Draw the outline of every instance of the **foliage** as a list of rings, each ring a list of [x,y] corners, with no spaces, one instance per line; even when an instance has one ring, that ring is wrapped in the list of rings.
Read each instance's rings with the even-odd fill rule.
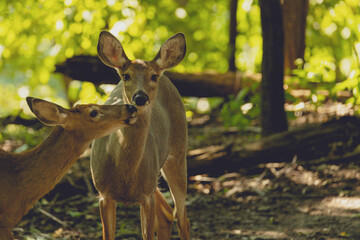
[[[262,35],[260,13],[260,8],[257,1],[249,0],[242,0],[244,1],[239,1],[237,17],[238,25],[237,29],[238,31],[238,35],[236,43],[237,44],[236,59],[237,68],[241,71],[257,72],[261,72],[262,48]]]
[[[332,98],[336,98],[336,93],[341,90],[351,90],[354,97],[349,100],[356,105],[355,98],[359,98],[359,92],[353,89],[358,88],[359,74],[359,55],[357,54],[360,50],[360,24],[360,4],[358,1],[350,0],[334,1],[310,0],[310,6],[307,21],[305,63],[303,71],[299,70],[294,71],[295,75],[299,77],[301,82],[305,82],[306,86],[310,87],[315,84],[317,89],[324,89],[329,91]]]
[[[338,92],[342,90],[351,90],[352,96],[346,102],[353,105],[356,110],[360,100],[360,40],[360,14],[360,5],[359,1],[353,0],[331,0],[327,1],[319,0],[309,0],[310,4],[307,19],[306,38],[305,63],[297,59],[298,68],[292,71],[292,76],[285,79],[285,83],[288,90],[296,88],[310,89],[309,101],[316,107],[323,103],[329,97],[337,100]],[[261,57],[262,52],[261,47],[262,42],[259,30],[260,25],[259,18],[260,18],[257,3],[250,0],[239,1],[239,14],[238,19],[240,19],[238,27],[240,34],[237,39],[238,43],[237,47],[241,49],[237,56],[237,65],[240,70],[247,70],[260,71]],[[225,126],[238,126],[242,127],[250,122],[240,109],[245,103],[241,98],[241,91],[238,96],[225,105],[222,114]],[[288,91],[285,94],[288,102],[297,103],[305,99],[295,99]],[[242,55],[247,55],[244,62],[240,60]],[[293,117],[293,113],[288,113],[288,117]],[[260,107],[255,104],[253,108]],[[251,55],[249,52],[256,54]],[[245,49],[249,47],[249,51]],[[324,95],[324,92],[329,94]]]
[[[183,100],[186,110],[186,114],[189,120],[190,119],[191,119],[194,113],[204,114],[208,114],[213,110],[217,108],[224,102],[223,98],[218,97],[206,98],[188,97],[184,97]]]
[[[48,127],[45,127],[37,130],[19,125],[15,125],[11,124],[3,128],[0,128],[0,143],[5,142],[5,140],[7,140],[14,141],[10,144],[9,148],[11,148],[16,147],[13,149],[11,149],[15,152],[21,152],[28,149],[32,148],[35,146],[44,139],[46,138],[50,131]],[[21,142],[16,140],[21,139]]]
[[[56,64],[75,55],[84,54],[96,55],[96,44],[100,31],[109,30],[120,39],[129,58],[137,58],[152,59],[164,41],[176,32],[184,32],[187,38],[187,55],[181,64],[176,67],[175,71],[199,72],[211,69],[221,72],[227,71],[228,43],[229,2],[224,0],[194,1],[178,0],[143,1],[137,0],[109,0],[105,1],[93,0],[69,0],[39,1],[33,0],[15,1],[5,0],[0,3],[0,116],[15,115],[24,110],[26,114],[30,114],[24,99],[29,95],[50,99],[65,106],[70,102],[103,102],[107,97],[101,95],[91,83],[72,82],[67,93],[63,86],[61,76],[53,73]],[[360,21],[360,6],[358,0],[310,0],[309,11],[307,21],[305,62],[304,67],[293,71],[294,76],[287,83],[290,87],[298,84],[312,91],[321,104],[321,97],[316,91],[320,89],[328,90],[331,97],[336,97],[336,92],[342,90],[351,90],[353,95],[348,101],[356,105],[359,101],[359,83]],[[257,0],[239,0],[237,17],[239,34],[237,38],[236,64],[239,71],[261,72],[262,43],[260,16],[260,11]],[[241,112],[239,105],[235,116]],[[245,104],[239,100],[233,99],[240,104]]]
[[[149,60],[154,57],[163,42],[175,32],[184,32],[187,37],[188,53],[186,58],[181,65],[177,67],[176,71],[201,71],[205,69],[214,69],[224,72],[227,68],[227,1],[191,1],[187,2],[163,0],[162,1],[114,0],[101,1],[97,0],[83,0],[47,1],[41,0],[11,1],[7,0],[0,2],[0,86],[11,96],[0,95],[1,106],[0,115],[13,114],[12,109],[17,109],[23,99],[29,94],[39,97],[50,98],[54,100],[66,99],[65,89],[61,85],[61,76],[53,74],[55,64],[75,55],[84,54],[96,55],[96,45],[99,33],[103,30],[109,30],[120,39],[129,58],[143,58]],[[87,91],[78,95],[83,102],[103,102],[102,98],[95,93],[95,88],[87,83],[78,85],[79,91]],[[25,93],[19,93],[17,89],[26,89]],[[10,100],[12,105],[5,104]]]
[[[247,126],[252,125],[251,123],[259,117],[260,113],[260,106],[259,108],[260,100],[260,96],[257,94],[253,95],[249,98],[250,94],[249,93],[251,89],[245,88],[239,92],[237,96],[230,96],[230,100],[225,103],[221,111],[221,116],[225,127],[236,126],[240,128],[238,129],[244,130]],[[258,84],[254,84],[252,87],[252,93],[257,86],[258,88]]]

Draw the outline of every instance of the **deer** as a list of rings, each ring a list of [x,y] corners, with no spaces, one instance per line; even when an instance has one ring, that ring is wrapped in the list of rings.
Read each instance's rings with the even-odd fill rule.
[[[127,104],[121,105],[98,105],[94,104],[78,105],[70,109],[66,109],[54,103],[37,98],[27,97],[26,100],[30,109],[39,120],[46,125],[55,127],[47,138],[41,143],[35,147],[26,151],[19,153],[7,152],[1,149],[0,155],[0,240],[13,240],[12,229],[40,198],[50,191],[61,179],[80,156],[88,147],[94,139],[105,136],[119,128],[130,126],[136,122],[136,107]]]
[[[154,59],[150,61],[138,60],[129,60],[119,40],[109,32],[103,30],[99,36],[97,48],[99,57],[104,64],[115,69],[120,77],[120,81],[110,94],[105,103],[110,105],[125,104],[133,104],[138,110],[138,119],[136,123],[126,128],[116,130],[107,136],[94,140],[90,160],[90,167],[94,184],[99,193],[99,207],[102,224],[104,240],[114,240],[116,231],[116,203],[120,202],[124,204],[140,204],[141,231],[143,239],[154,239],[156,233],[157,239],[170,239],[172,224],[176,218],[180,237],[183,240],[190,239],[190,223],[187,215],[185,203],[187,190],[187,165],[186,161],[187,147],[187,124],[184,106],[179,92],[170,80],[163,74],[164,70],[174,67],[180,63],[186,54],[186,43],[184,34],[178,33],[168,39],[161,47]],[[174,211],[162,195],[158,187],[158,180],[161,173],[168,184],[175,205]]]

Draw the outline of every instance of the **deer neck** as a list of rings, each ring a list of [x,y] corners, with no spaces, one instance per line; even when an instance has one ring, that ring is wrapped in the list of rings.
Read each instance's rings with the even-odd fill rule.
[[[82,134],[65,130],[61,127],[55,127],[55,128],[45,141],[40,144],[36,147],[26,152],[20,154],[20,161],[19,162],[21,174],[24,176],[22,184],[24,189],[32,189],[32,192],[24,196],[32,196],[28,199],[34,202],[51,190],[61,179],[65,175],[67,171],[75,162],[85,150],[90,142]],[[32,188],[28,185],[35,185],[37,188]]]
[[[120,147],[112,146],[108,148],[116,151],[114,159],[115,159],[115,165],[130,177],[135,175],[142,161],[145,150],[146,143],[148,138],[151,115],[151,106],[146,110],[145,110],[140,114],[138,114],[138,118],[135,124],[119,130],[114,133],[111,137],[115,137],[114,141],[110,140],[108,144],[116,143],[120,143]]]

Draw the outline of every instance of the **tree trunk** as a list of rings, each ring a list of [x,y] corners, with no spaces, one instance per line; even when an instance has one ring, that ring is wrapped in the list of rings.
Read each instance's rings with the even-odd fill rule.
[[[229,45],[230,51],[229,64],[228,71],[230,71],[235,72],[236,70],[235,58],[236,48],[237,25],[237,14],[238,0],[230,0],[230,17],[229,36]]]
[[[284,39],[284,69],[287,74],[289,69],[296,69],[295,60],[299,58],[304,60],[305,42],[305,38],[306,20],[309,2],[309,0],[284,0],[283,9],[282,11],[283,15]]]
[[[262,71],[261,94],[261,119],[262,135],[265,136],[275,133],[285,131],[287,130],[287,121],[284,109],[284,91],[283,87],[284,69],[284,52],[282,20],[282,16],[280,0],[260,0],[261,18],[261,22],[263,34],[263,50]]]

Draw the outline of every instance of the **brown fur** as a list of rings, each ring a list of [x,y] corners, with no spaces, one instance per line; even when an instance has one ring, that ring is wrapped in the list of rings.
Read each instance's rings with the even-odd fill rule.
[[[0,149],[0,240],[7,240],[13,239],[11,230],[31,208],[33,204],[53,188],[58,181],[65,175],[68,170],[89,145],[92,140],[97,137],[101,137],[118,128],[127,125],[123,122],[132,116],[126,109],[125,105],[119,106],[82,105],[69,110],[42,100],[36,99],[37,102],[53,108],[52,109],[60,109],[67,115],[63,122],[62,126],[56,126],[49,136],[40,144],[34,148],[18,154],[7,152]],[[31,106],[31,110],[42,116],[40,120],[46,121],[47,114],[56,112],[45,111],[41,108],[37,109],[36,106]],[[88,116],[90,111],[96,109],[102,114],[102,117],[93,119]],[[32,104],[34,100],[30,99],[28,104]],[[52,120],[55,119],[56,114],[52,114]]]
[[[155,230],[159,239],[170,239],[173,216],[172,209],[166,202],[157,188],[158,178],[161,170],[164,176],[168,181],[177,211],[173,213],[177,217],[180,236],[182,240],[190,239],[189,226],[189,221],[186,214],[185,202],[187,185],[186,160],[187,144],[187,126],[184,107],[180,95],[169,79],[162,74],[165,69],[176,66],[184,57],[186,48],[184,35],[180,34],[174,36],[164,43],[156,57],[151,61],[134,60],[130,61],[126,56],[120,43],[110,33],[104,32],[100,35],[98,47],[99,56],[105,64],[116,69],[121,77],[128,74],[129,80],[122,79],[110,95],[106,103],[111,104],[130,103],[138,91],[146,93],[149,98],[149,103],[138,107],[138,120],[134,125],[127,128],[117,130],[108,136],[94,141],[90,163],[94,184],[100,194],[100,210],[103,227],[103,240],[115,240],[116,212],[116,200],[128,204],[140,204],[141,223],[143,239],[154,239]],[[153,75],[159,76],[155,82],[151,79]],[[107,49],[121,49],[121,51],[107,51]]]

